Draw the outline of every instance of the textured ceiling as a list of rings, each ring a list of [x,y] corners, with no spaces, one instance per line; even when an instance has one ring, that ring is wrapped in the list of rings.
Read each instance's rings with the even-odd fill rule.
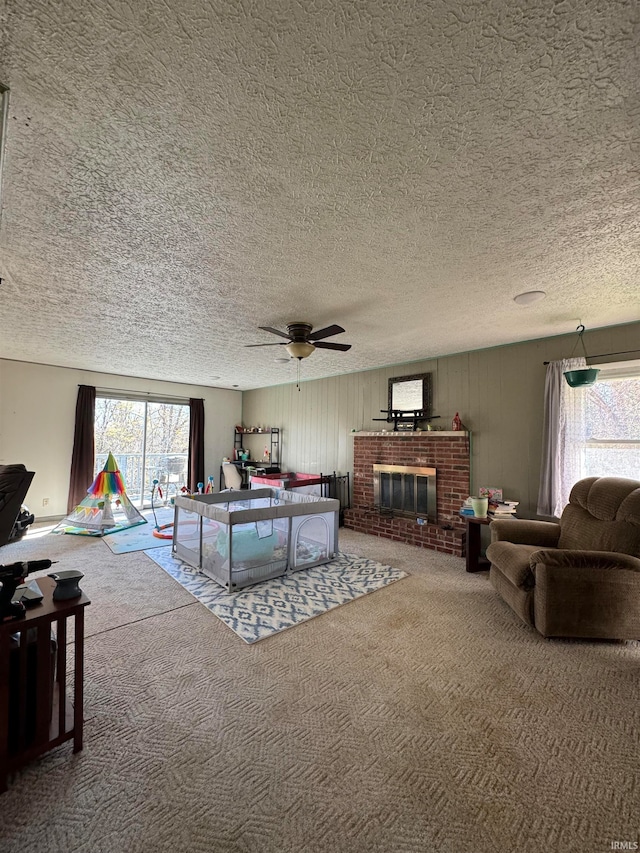
[[[517,0],[396,0],[223,2],[219,0],[61,0],[7,0],[0,53],[0,82],[10,88],[0,228],[0,357],[206,385],[258,387],[294,380],[294,363],[276,363],[284,347],[244,348],[244,344],[279,340],[256,327],[306,321],[317,327],[338,323],[348,331],[334,340],[354,345],[347,354],[318,350],[302,363],[302,378],[313,378],[557,334],[639,319],[640,240],[638,3]],[[545,289],[548,298],[525,309],[511,297],[531,289]]]

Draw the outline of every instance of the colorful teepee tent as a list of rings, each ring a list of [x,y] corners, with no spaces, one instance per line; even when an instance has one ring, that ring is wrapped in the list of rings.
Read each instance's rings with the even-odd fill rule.
[[[52,532],[84,535],[101,536],[148,522],[131,503],[126,493],[126,488],[115,458],[110,452],[104,468],[97,476],[88,491],[87,497],[54,528]]]

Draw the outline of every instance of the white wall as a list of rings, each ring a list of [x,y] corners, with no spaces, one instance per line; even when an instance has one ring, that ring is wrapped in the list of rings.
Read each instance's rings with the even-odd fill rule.
[[[283,469],[314,473],[347,472],[353,470],[353,430],[379,430],[392,428],[387,424],[373,421],[387,405],[389,377],[431,372],[433,381],[433,413],[442,417],[432,423],[448,429],[456,411],[472,433],[472,489],[482,485],[502,487],[507,498],[521,501],[521,515],[535,516],[540,471],[544,385],[546,369],[543,362],[569,357],[578,337],[574,334],[481,350],[308,382],[301,382],[300,391],[292,384],[246,392],[243,396],[243,421],[245,426],[265,425],[282,428],[281,465]],[[627,325],[587,331],[585,341],[589,355],[633,350],[637,359],[640,348],[640,322]],[[315,353],[310,358],[321,358],[321,353]]]
[[[241,420],[241,393],[237,391],[149,380],[0,359],[0,464],[22,463],[35,474],[25,502],[37,518],[63,516],[66,512],[73,441],[76,398],[80,384],[127,391],[145,392],[187,398],[204,398],[205,420],[205,477],[213,475],[218,489],[221,458],[232,454],[234,426]],[[44,498],[49,498],[48,506],[43,506]]]

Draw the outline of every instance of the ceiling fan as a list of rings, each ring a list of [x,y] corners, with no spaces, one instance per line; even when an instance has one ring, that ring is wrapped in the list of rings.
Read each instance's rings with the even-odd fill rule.
[[[311,324],[299,322],[287,324],[287,333],[283,332],[271,327],[259,327],[260,329],[287,339],[279,342],[247,345],[249,347],[284,345],[290,356],[299,360],[308,357],[317,347],[345,352],[350,349],[351,345],[324,341],[325,338],[344,332],[346,330],[338,325],[333,325],[314,331]]]

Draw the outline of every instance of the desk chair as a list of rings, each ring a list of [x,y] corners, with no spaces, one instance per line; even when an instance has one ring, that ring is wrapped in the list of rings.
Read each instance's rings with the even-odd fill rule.
[[[242,475],[236,466],[231,463],[223,463],[222,468],[225,485],[226,489],[240,490],[243,486]]]

